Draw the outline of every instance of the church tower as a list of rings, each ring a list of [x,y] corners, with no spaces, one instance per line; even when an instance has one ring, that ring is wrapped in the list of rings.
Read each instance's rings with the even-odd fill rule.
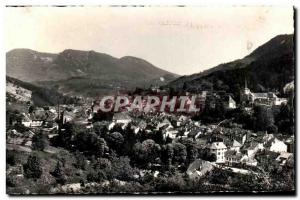
[[[247,87],[247,82],[245,77],[245,85],[244,90],[244,94],[247,95],[251,93],[250,89]]]
[[[248,102],[249,98],[250,94],[251,96],[251,92],[250,90],[247,86],[247,82],[245,77],[245,81],[244,84],[245,84],[243,89],[241,89],[240,94],[240,102],[243,104],[247,102]]]

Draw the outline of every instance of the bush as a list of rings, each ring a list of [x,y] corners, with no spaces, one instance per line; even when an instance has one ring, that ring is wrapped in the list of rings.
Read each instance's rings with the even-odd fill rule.
[[[28,158],[27,163],[23,165],[24,169],[25,177],[30,178],[40,178],[43,172],[42,169],[41,165],[40,158],[35,155],[30,155]]]
[[[58,161],[56,166],[53,172],[49,173],[56,178],[56,182],[63,185],[66,183],[66,177],[63,171],[63,169],[59,161]]]
[[[10,165],[15,165],[16,163],[16,159],[15,152],[13,151],[6,151],[6,163]]]
[[[32,148],[35,150],[43,151],[46,146],[46,139],[42,132],[38,132],[40,133],[35,134],[32,139]]]

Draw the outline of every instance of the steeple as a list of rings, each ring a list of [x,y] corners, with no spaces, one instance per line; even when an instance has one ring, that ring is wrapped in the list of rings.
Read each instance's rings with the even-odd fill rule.
[[[250,92],[250,90],[247,86],[247,81],[245,77],[245,83],[244,94],[249,94]]]

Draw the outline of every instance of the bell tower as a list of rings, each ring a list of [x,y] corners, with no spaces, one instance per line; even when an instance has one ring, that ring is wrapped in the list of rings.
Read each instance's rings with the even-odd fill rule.
[[[251,93],[250,89],[247,87],[247,81],[245,77],[245,81],[244,94],[246,94],[247,95]]]

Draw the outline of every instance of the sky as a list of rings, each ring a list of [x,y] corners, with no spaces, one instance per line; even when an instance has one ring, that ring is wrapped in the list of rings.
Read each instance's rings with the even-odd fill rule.
[[[118,58],[125,56],[135,56],[146,60],[159,68],[181,75],[187,75],[200,72],[220,64],[242,58],[250,53],[256,48],[279,34],[290,34],[294,33],[293,24],[293,6],[281,7],[236,7],[232,6],[220,7],[113,7],[104,6],[78,7],[50,7],[6,7],[5,12],[5,46],[7,51],[17,48],[27,48],[43,52],[58,53],[66,49],[91,50],[112,55]]]

